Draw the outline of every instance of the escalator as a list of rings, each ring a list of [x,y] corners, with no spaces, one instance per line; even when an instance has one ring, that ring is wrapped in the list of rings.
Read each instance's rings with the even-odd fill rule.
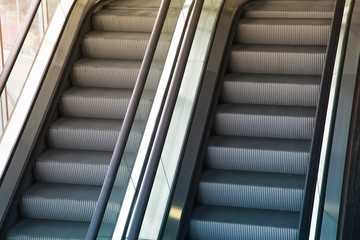
[[[5,239],[84,239],[96,205],[112,154],[131,96],[148,42],[161,2],[157,0],[147,1],[113,1],[93,13],[88,23],[84,25],[86,29],[78,49],[74,51],[69,74],[63,78],[64,84],[56,109],[51,117],[51,123],[45,127],[46,136],[39,140],[32,160],[33,164],[31,173],[20,184],[28,187],[22,192],[18,193],[19,197],[13,204],[6,222]],[[139,132],[132,134],[129,138],[132,143],[126,150],[125,156],[127,164],[121,166],[122,177],[115,182],[122,196],[129,177],[146,119],[150,110],[154,93],[161,75],[162,67],[170,42],[171,34],[167,39],[165,35],[158,47],[160,53],[155,58],[157,69],[153,68],[149,75],[149,80],[145,90],[146,101],[141,101],[139,113],[134,120]],[[176,17],[173,22],[168,21],[165,27],[168,32],[172,32],[176,23]],[[115,206],[113,211],[107,221],[115,221],[119,206]]]
[[[209,139],[204,147],[205,157],[198,183],[192,185],[197,188],[189,222],[187,226],[187,239],[297,239],[300,216],[302,210],[306,175],[308,169],[315,117],[328,41],[330,34],[334,5],[334,1],[252,1],[243,11],[238,23],[226,66],[226,72],[221,81],[221,91],[219,100],[216,106]]]

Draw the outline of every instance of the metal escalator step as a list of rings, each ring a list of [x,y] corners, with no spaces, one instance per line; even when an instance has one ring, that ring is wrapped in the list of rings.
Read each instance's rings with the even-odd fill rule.
[[[249,45],[234,45],[230,55],[230,62],[229,67],[231,72],[263,73],[278,74],[314,75],[320,75],[322,74],[324,62],[326,54],[326,46],[309,46],[275,45]]]
[[[212,136],[209,140],[205,164],[207,168],[231,170],[253,171],[292,174],[306,174],[307,172],[310,155],[310,146],[311,142],[306,140],[281,139],[265,138],[239,137],[237,136]]]
[[[84,58],[74,63],[70,72],[71,80],[73,86],[84,87],[116,88],[123,88],[132,89],[135,85],[142,61],[132,60],[99,59],[88,59]],[[159,62],[154,62],[149,73],[146,88],[149,89],[156,89],[158,83],[160,78],[163,65]]]
[[[56,120],[49,126],[47,134],[47,141],[50,148],[69,149],[103,151],[113,151],[116,141],[117,141],[122,122],[121,120],[98,119],[76,118],[71,118],[61,117]],[[136,152],[140,143],[145,125],[145,121],[135,120],[132,130],[129,137],[129,141],[125,149],[126,152]]]
[[[32,219],[23,218],[18,222],[7,232],[5,240],[17,240],[21,239],[32,240],[70,240],[84,240],[89,227],[89,223],[81,222],[57,221],[50,220]]]
[[[321,76],[291,75],[259,74],[233,73],[225,75],[225,77],[221,94],[221,101],[228,103],[262,104],[275,105],[302,106],[311,106],[316,107],[317,104],[320,87]]]
[[[98,12],[92,16],[92,22],[94,30],[101,31],[107,31],[140,32],[144,32],[151,33],[158,13],[158,9],[130,9],[132,8],[124,9],[126,8],[116,9],[113,8],[109,9],[105,9]],[[168,13],[167,20],[164,25],[163,32],[173,32],[175,28],[177,20],[178,13],[174,11],[169,11]]]
[[[121,89],[99,88],[85,88],[73,87],[63,92],[63,93],[60,99],[60,111],[62,116],[71,117],[101,118],[112,119],[124,119],[132,94],[132,89]],[[146,120],[148,117],[152,103],[152,100],[154,96],[154,91],[148,90],[144,90],[137,112],[136,119],[141,120]]]
[[[210,205],[234,207],[239,207],[259,209],[275,210],[297,212],[301,210],[303,196],[304,194],[305,176],[301,175],[278,174],[240,171],[205,169],[202,173],[197,192],[197,201],[203,205]]]
[[[123,1],[119,0],[121,1],[114,1],[104,6],[106,7],[103,8],[110,9],[151,9],[158,10],[160,6],[161,2],[160,0],[150,0],[152,1],[147,0],[127,1]]]
[[[242,16],[244,17],[261,18],[301,18],[324,19],[331,19],[333,16],[334,5],[334,1],[293,1],[285,0],[283,1],[253,1],[253,3],[247,7],[245,9]]]
[[[21,214],[24,218],[44,219],[53,220],[79,222],[90,222],[97,203],[101,188],[97,186],[71,185],[42,183],[35,183],[27,190],[23,194],[20,201],[19,207]],[[104,217],[104,222],[116,222],[120,208],[119,203],[110,202]],[[117,187],[113,194],[115,194],[120,201],[125,193],[125,188]]]
[[[142,33],[120,32],[114,32],[92,31],[87,34],[83,37],[81,46],[82,52],[85,58],[95,58],[116,59],[137,60],[141,60],[143,59],[150,35],[150,33]],[[163,35],[163,38],[159,41],[157,50],[157,54],[154,59],[160,60],[164,60],[166,56],[169,47],[171,35]]]
[[[251,18],[242,18],[239,22],[235,37],[235,42],[245,44],[245,43],[254,44],[275,44],[298,45],[326,45],[330,35],[330,31],[331,19],[275,19],[263,18],[259,19]]]
[[[269,106],[263,105],[230,104],[229,104],[220,104],[218,107],[215,119],[214,130],[217,135],[246,136],[253,137],[285,138],[296,139],[311,139],[312,137],[314,121],[316,108],[308,107]]]
[[[206,240],[214,239],[219,240],[239,239],[256,240],[262,239],[263,240],[277,239],[286,240],[293,240],[297,239],[299,217],[299,213],[264,210],[224,207],[200,205],[194,207],[189,226],[189,239]]]
[[[112,152],[90,151],[69,150],[55,149],[49,149],[39,156],[34,165],[34,177],[39,182],[88,185],[102,186],[112,156]],[[135,153],[125,153],[119,168],[117,177],[115,181],[115,186],[120,186],[125,187],[127,185],[133,165],[135,161]]]

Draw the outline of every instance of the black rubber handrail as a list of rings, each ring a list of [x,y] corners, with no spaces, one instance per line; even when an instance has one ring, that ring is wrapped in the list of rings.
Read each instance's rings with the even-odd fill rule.
[[[299,240],[308,239],[309,236],[311,220],[313,208],[313,202],[315,194],[317,179],[317,174],[319,169],[319,165],[321,150],[326,118],[326,114],[327,110],[334,67],[339,39],[345,0],[337,0],[335,6],[332,22],[332,26],[330,35],[330,39],[327,48],[326,58],[321,83],[320,95],[319,97],[317,110],[315,118],[315,127],[312,140],[310,154],[310,160],[307,175],[305,186],[305,192],[302,210],[299,225]]]
[[[105,211],[117,173],[125,148],[135,117],[150,68],[154,58],[155,52],[157,46],[170,4],[171,0],[162,0],[155,23],[144,57],[131,98],[118,138],[115,147],[104,182],[99,197],[97,205],[86,236],[86,240],[92,240],[96,239]]]
[[[12,48],[5,64],[3,70],[0,75],[0,97],[7,83],[9,77],[15,64],[15,63],[25,41],[28,33],[30,29],[32,23],[34,19],[40,4],[42,0],[33,0],[29,8],[26,16],[22,24],[19,32],[14,44]]]
[[[163,111],[157,131],[152,149],[149,158],[148,163],[137,199],[129,225],[127,240],[134,240],[138,239],[142,224],[143,217],[144,217],[150,195],[160,160],[164,144],[172,117],[172,116],[180,88],[190,52],[200,16],[204,0],[195,0],[194,7],[190,17],[188,27],[184,37],[184,41],[180,52],[178,60],[167,96]]]

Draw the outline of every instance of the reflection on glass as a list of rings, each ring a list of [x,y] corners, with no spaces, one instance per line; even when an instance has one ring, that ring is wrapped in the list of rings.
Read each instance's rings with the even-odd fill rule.
[[[143,222],[140,234],[140,239],[158,239],[166,209],[174,179],[179,163],[184,142],[186,139],[187,130],[190,123],[192,113],[200,84],[201,84],[203,70],[206,66],[206,58],[210,45],[212,37],[217,20],[218,15],[220,11],[222,0],[205,0],[195,35],[190,54],[185,71],[170,125],[165,142],[156,176]],[[179,214],[173,214],[175,217]]]
[[[6,87],[1,95],[0,108],[0,137],[4,129],[14,108],[16,102],[20,94],[24,84],[32,66],[34,60],[38,51],[50,20],[52,17],[56,8],[59,4],[59,0],[43,0],[32,23],[24,43],[18,56],[12,71],[8,79]],[[0,40],[1,66],[1,70],[6,60],[17,37],[21,25],[26,15],[32,0],[22,0],[10,1],[2,0],[0,6],[0,12],[1,20],[0,24],[1,28]],[[52,12],[48,12],[49,9]]]
[[[142,94],[139,107],[137,111],[135,120],[132,126],[128,141],[125,148],[125,153],[122,159],[120,167],[117,174],[117,179],[111,193],[110,200],[107,206],[98,235],[97,239],[120,239],[125,228],[126,220],[130,212],[131,203],[133,199],[136,187],[139,182],[139,176],[145,160],[145,154],[148,148],[150,139],[152,134],[155,130],[155,120],[159,114],[169,81],[176,58],[178,48],[179,48],[181,37],[192,0],[173,0],[170,5],[156,50],[154,60],[151,65],[150,71],[146,81],[145,89]]]

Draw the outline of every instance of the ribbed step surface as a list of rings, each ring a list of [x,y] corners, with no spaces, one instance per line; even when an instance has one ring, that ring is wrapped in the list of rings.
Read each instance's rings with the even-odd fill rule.
[[[316,46],[270,45],[255,45],[235,45],[233,46],[230,58],[230,70],[233,72],[259,73],[282,74],[316,75],[321,75],[326,53],[326,46]]]
[[[194,208],[189,227],[189,233],[192,239],[205,240],[215,239],[218,240],[238,239],[257,240],[261,239],[264,240],[276,239],[287,240],[293,240],[297,239],[299,213],[295,213],[275,211],[271,211],[226,207],[199,205]]]
[[[234,136],[212,136],[209,141],[207,152],[206,162],[205,163],[207,168],[216,169],[238,170],[247,171],[266,172],[292,174],[306,174],[309,160],[310,142],[311,141],[299,140],[264,138],[257,138]]]
[[[232,73],[225,76],[221,98],[222,102],[235,103],[247,103],[276,105],[299,106],[316,106],[317,104],[320,88],[321,76],[286,75],[256,74]]]
[[[308,171],[313,131],[327,46],[331,29],[334,1],[308,1],[270,0],[268,1],[253,1],[244,9],[238,22],[227,66],[225,76],[220,82],[222,86],[210,137],[207,142],[203,167],[198,184],[191,218],[188,229],[188,239],[214,239],[279,240],[298,240],[299,219],[302,211],[306,176]]]
[[[132,60],[124,60],[102,59],[85,59],[78,60],[72,67],[71,72],[71,78],[73,86],[82,87],[116,88],[132,89],[135,85],[142,61]],[[154,89],[156,88],[162,72],[162,64],[160,62],[153,64],[149,73],[146,87],[149,89]]]
[[[118,9],[111,8],[109,9],[105,9],[93,15],[92,20],[94,30],[101,31],[107,31],[138,32],[151,32],[157,15],[157,9],[150,10],[146,9],[126,9],[122,8]],[[176,26],[177,18],[178,13],[173,11],[169,11],[164,31],[167,32],[173,32]]]
[[[310,108],[306,107],[298,108],[282,106],[249,105],[240,104],[221,104],[218,107],[214,125],[215,133],[219,135],[232,135],[258,137],[283,138],[300,139],[311,139],[312,135],[315,113],[316,108]]]
[[[303,191],[305,180],[305,176],[264,173],[259,173],[239,171],[223,170],[204,170],[202,174],[198,188],[197,200],[201,204],[221,206],[236,207],[288,211],[295,212],[300,211],[303,197]]]
[[[112,156],[112,152],[90,151],[69,150],[55,149],[49,149],[40,156],[37,160],[34,167],[34,174],[37,181],[40,182],[71,184],[89,185],[102,186]],[[118,171],[119,173],[115,181],[115,185],[125,187],[127,183],[136,157],[134,153],[125,153]],[[85,174],[78,174],[80,173],[87,173]]]
[[[89,223],[80,222],[58,221],[54,221],[35,219],[23,219],[14,225],[14,227],[7,233],[6,240],[32,239],[41,240],[70,240],[84,240],[88,229]]]
[[[326,45],[330,34],[330,29],[331,19],[325,19],[268,19],[264,18],[258,19],[248,18],[240,19],[235,40],[236,43],[267,44],[283,44],[312,45]],[[247,34],[240,34],[245,32]]]
[[[331,19],[333,16],[334,5],[334,1],[285,1],[253,1],[253,3],[244,10],[243,17],[260,18],[278,18],[291,19],[295,18],[306,19],[306,18],[311,19],[317,18],[318,19]]]
[[[51,124],[48,130],[47,137],[48,143],[50,148],[69,149],[104,151],[113,151],[122,124],[121,120],[98,119],[76,118],[60,118]],[[135,121],[133,131],[130,133],[129,140],[132,143],[127,145],[126,152],[136,152],[141,140],[145,122],[143,121]]]
[[[116,119],[124,119],[128,105],[129,105],[132,93],[132,89],[120,89],[98,88],[82,88],[74,87],[65,91],[62,95],[60,102],[60,110],[63,116],[70,117],[77,117]],[[154,91],[145,91],[142,96],[137,113],[136,119],[141,120],[146,120],[151,108]]]
[[[54,116],[43,116],[52,119],[51,123],[47,126],[45,142],[40,145],[46,147],[42,153],[36,154],[32,171],[34,183],[24,183],[31,186],[22,193],[18,204],[19,220],[6,234],[6,239],[47,240],[84,240],[104,181],[113,152],[139,72],[161,1],[157,0],[115,0],[92,13],[89,31],[80,36],[80,45],[78,50],[74,51],[74,56],[70,55],[71,62],[65,67],[70,69],[69,76],[65,76],[66,88],[61,92]],[[118,170],[118,173],[101,229],[108,233],[113,232],[113,225],[117,220],[124,194],[129,181],[145,125],[162,71],[170,42],[180,10],[172,5],[165,26],[167,34],[163,34],[158,44],[157,53],[148,76],[144,94]]]
[[[36,183],[24,193],[19,206],[23,217],[27,218],[42,219],[79,222],[90,222],[93,213],[95,209],[101,188],[97,186],[66,185],[64,184],[56,184]],[[120,205],[111,202],[108,206],[105,218],[105,222],[116,222],[119,206]],[[114,192],[120,200],[124,194],[124,188],[118,188]]]

